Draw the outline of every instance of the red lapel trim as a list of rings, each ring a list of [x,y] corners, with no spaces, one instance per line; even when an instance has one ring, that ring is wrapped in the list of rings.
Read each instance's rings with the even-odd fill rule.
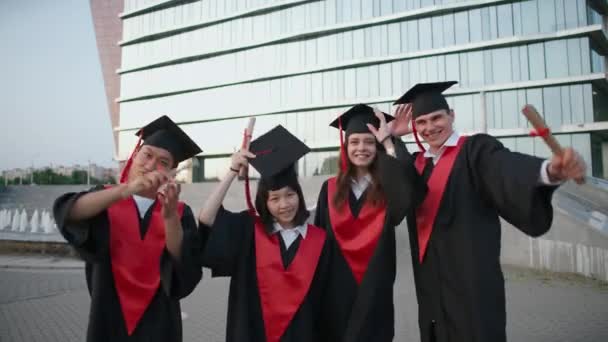
[[[267,233],[262,222],[256,217],[255,231],[256,271],[266,337],[266,342],[278,342],[286,330],[294,316],[303,302],[310,288],[325,240],[325,231],[313,225],[308,225],[306,238],[301,240],[296,255],[286,270],[281,259],[279,240],[276,234],[271,235]]]
[[[336,177],[328,179],[328,195],[329,213],[331,224],[335,237],[346,260],[358,284],[362,281],[383,229],[386,213],[386,205],[374,206],[366,201],[363,206],[357,218],[354,218],[347,202],[340,208],[336,208],[333,202],[334,194],[337,192]]]
[[[435,166],[427,182],[428,188],[427,194],[423,202],[416,210],[416,221],[419,251],[419,261],[422,263],[433,228],[434,224],[448,180],[456,158],[460,150],[466,139],[464,136],[459,139],[457,146],[450,147],[446,147],[446,149]],[[415,165],[418,172],[422,175],[425,165],[424,153],[420,152],[416,158]]]
[[[110,226],[110,251],[111,263],[115,286],[121,307],[128,334],[132,334],[155,294],[160,284],[160,261],[165,245],[165,229],[161,211],[162,206],[159,202],[155,203],[149,226],[144,239],[141,240],[139,219],[134,201],[131,197],[114,204],[108,210],[108,214]],[[184,203],[179,202],[178,207],[178,212],[181,218],[184,208]]]

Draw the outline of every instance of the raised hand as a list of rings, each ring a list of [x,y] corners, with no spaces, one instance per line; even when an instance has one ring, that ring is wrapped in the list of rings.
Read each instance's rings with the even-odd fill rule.
[[[367,124],[367,126],[370,131],[376,138],[378,142],[382,144],[387,138],[391,136],[391,132],[387,124],[386,119],[383,113],[376,108],[374,108],[374,113],[381,123],[377,129],[371,124]]]
[[[255,154],[254,154],[249,151],[245,149],[241,149],[233,154],[231,158],[231,160],[230,169],[234,171],[235,170],[239,170],[243,167],[247,167],[248,165],[248,159],[252,159],[255,158]]]
[[[162,208],[161,211],[163,218],[168,219],[177,217],[178,215],[177,207],[179,196],[181,189],[180,185],[172,181],[171,181],[163,187],[162,196],[158,197],[162,204]]]
[[[412,124],[413,126],[412,117],[412,103],[398,105],[395,114],[395,120],[391,121],[388,125],[392,135],[401,137],[402,136],[412,133]]]
[[[127,197],[134,194],[150,192],[154,192],[164,183],[168,181],[168,176],[163,172],[156,170],[144,174],[137,177],[128,183],[126,193],[122,197]]]
[[[584,181],[586,170],[586,164],[578,152],[571,148],[564,148],[562,154],[553,156],[547,168],[547,170],[550,180],[555,181],[566,181],[571,179],[580,184],[584,183]]]

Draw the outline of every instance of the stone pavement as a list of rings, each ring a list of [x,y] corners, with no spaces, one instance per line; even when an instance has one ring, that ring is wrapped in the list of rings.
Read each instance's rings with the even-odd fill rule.
[[[22,341],[35,342],[84,341],[89,303],[84,277],[84,272],[79,261],[69,260],[54,260],[50,258],[0,257],[0,293],[0,342]],[[506,268],[507,285],[508,333],[510,342],[580,341],[591,342],[608,341],[608,285],[575,276],[560,276],[513,268]],[[221,342],[224,336],[228,281],[224,279],[211,279],[207,271],[203,280],[192,295],[181,302],[184,313],[184,341]],[[418,341],[416,305],[408,253],[407,249],[400,249],[400,269],[395,287],[396,331],[395,341]],[[8,260],[19,261],[9,265]],[[43,269],[45,265],[54,269]]]

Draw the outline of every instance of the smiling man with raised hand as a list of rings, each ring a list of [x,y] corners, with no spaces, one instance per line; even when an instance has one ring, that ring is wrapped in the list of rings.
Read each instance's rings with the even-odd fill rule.
[[[419,324],[422,342],[472,341],[481,342],[495,342],[506,341],[506,316],[504,280],[500,264],[501,229],[499,217],[503,218],[526,234],[535,237],[544,234],[551,227],[553,215],[551,198],[554,191],[561,182],[571,179],[579,179],[585,175],[585,164],[579,154],[571,148],[566,148],[562,156],[555,156],[549,160],[509,151],[494,137],[484,134],[461,136],[453,128],[455,114],[441,93],[458,82],[418,83],[397,100],[396,120],[391,125],[393,135],[401,136],[414,132],[415,139],[422,151],[409,155],[402,144],[395,145],[399,159],[414,159],[416,168],[428,185],[428,194],[420,206],[408,215],[408,226],[419,310]],[[429,146],[425,151],[418,137],[418,133]]]

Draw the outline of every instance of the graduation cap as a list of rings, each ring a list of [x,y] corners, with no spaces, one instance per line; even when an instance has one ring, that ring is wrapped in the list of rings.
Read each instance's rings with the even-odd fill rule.
[[[202,151],[200,147],[176,124],[167,116],[163,115],[145,126],[135,133],[139,138],[137,145],[130,157],[121,175],[121,183],[125,181],[132,162],[133,157],[140,147],[145,145],[152,146],[164,149],[168,151],[174,159],[174,163],[173,167],[176,167],[179,163],[196,155]]]
[[[329,124],[331,126],[345,131],[347,137],[353,133],[371,133],[366,124],[371,124],[376,128],[380,126],[380,121],[374,112],[373,108],[364,104],[357,104],[346,111]],[[394,120],[394,117],[386,113],[382,112],[387,122]]]
[[[459,82],[456,81],[447,81],[445,82],[419,83],[415,85],[396,101],[392,104],[401,104],[412,103],[412,120],[422,115],[428,114],[443,109],[449,111],[450,109],[446,99],[442,93]],[[423,152],[425,149],[419,139],[415,126],[412,124],[413,135],[418,146]]]
[[[282,126],[279,125],[251,142],[249,150],[257,156],[250,160],[250,164],[261,174],[261,181],[266,183],[270,189],[275,190],[297,182],[297,174],[294,166],[298,160],[310,151],[310,148],[301,141]]]
[[[367,125],[370,124],[376,128],[379,128],[380,124],[380,120],[376,115],[373,108],[364,104],[357,104],[346,111],[333,121],[329,125],[340,130],[340,143],[341,165],[341,170],[346,170],[346,153],[342,133],[344,131],[347,139],[352,133],[371,133]],[[387,123],[395,119],[394,117],[386,113],[381,112],[384,116]]]
[[[202,151],[198,145],[176,124],[165,114],[142,128],[136,134],[143,140],[143,144],[160,148],[167,150],[172,156],[175,162],[175,166],[183,161],[193,157]]]
[[[396,104],[401,104],[412,103],[412,114],[413,118],[433,112],[441,109],[450,110],[449,106],[445,98],[442,94],[445,90],[458,83],[457,81],[448,81],[444,82],[424,83],[418,83],[411,88],[402,96],[398,100],[393,103]]]

